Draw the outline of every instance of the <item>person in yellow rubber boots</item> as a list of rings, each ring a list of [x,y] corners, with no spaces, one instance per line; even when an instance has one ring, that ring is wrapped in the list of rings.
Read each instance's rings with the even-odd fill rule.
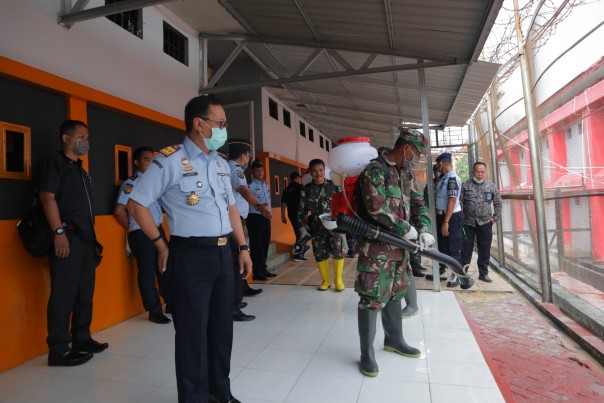
[[[310,234],[312,238],[313,253],[322,279],[322,284],[318,287],[318,291],[325,291],[331,287],[329,264],[328,258],[331,254],[333,259],[335,291],[343,291],[345,286],[342,280],[342,274],[344,265],[343,252],[343,235],[331,232],[324,228],[318,216],[331,212],[332,195],[341,190],[330,180],[325,178],[325,163],[319,159],[313,159],[309,164],[310,173],[313,181],[304,186],[300,196],[300,206],[298,214],[298,218],[300,225],[300,238]]]

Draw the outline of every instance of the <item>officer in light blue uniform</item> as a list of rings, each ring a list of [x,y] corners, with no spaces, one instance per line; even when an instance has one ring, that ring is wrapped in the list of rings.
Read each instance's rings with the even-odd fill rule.
[[[463,232],[463,214],[460,202],[461,180],[454,170],[452,162],[452,154],[448,152],[444,152],[436,158],[437,169],[442,175],[436,186],[436,204],[438,247],[440,252],[447,254],[462,264]],[[459,285],[459,278],[453,273],[447,287],[452,288]]]
[[[246,198],[253,198],[248,188],[247,181],[244,172],[245,167],[249,164],[252,150],[250,141],[242,138],[231,138],[228,142],[228,150],[229,158],[228,163],[231,170],[231,177],[230,177],[232,189],[235,196],[237,207],[242,220],[247,218],[249,211],[249,205]],[[262,289],[252,289],[248,284],[246,278],[240,281],[234,280],[234,302],[233,321],[249,321],[255,319],[255,316],[245,314],[242,310],[247,304],[242,301],[243,296],[253,296],[262,292]],[[236,243],[231,242],[231,246],[235,253],[237,247]],[[238,265],[234,265],[235,272],[239,271]],[[254,203],[257,200],[253,199]]]
[[[185,123],[188,134],[182,144],[163,148],[131,194],[127,207],[144,232],[155,244],[159,252],[158,263],[169,288],[168,300],[172,308],[175,331],[175,357],[178,397],[180,403],[214,401],[235,403],[240,402],[231,395],[229,375],[233,333],[232,317],[233,307],[233,256],[227,240],[231,232],[239,250],[240,276],[251,274],[251,261],[230,181],[230,170],[226,161],[215,151],[226,142],[226,115],[220,102],[212,95],[193,98],[185,107]],[[156,228],[148,208],[158,198],[167,214],[170,233],[169,249]]]
[[[254,280],[263,281],[274,275],[268,271],[266,264],[271,235],[271,195],[267,183],[263,180],[264,176],[264,170],[263,165],[259,160],[255,160],[252,164],[252,181],[248,187],[257,200],[256,205],[250,205],[249,209],[249,213],[246,221],[250,240],[251,256],[253,263]]]
[[[144,173],[150,165],[153,158],[153,149],[149,147],[139,147],[133,153],[134,164],[137,170],[136,174],[124,181],[121,186],[114,210],[114,215],[120,224],[128,230],[128,243],[137,262],[138,272],[138,284],[141,297],[145,310],[149,312],[149,321],[160,324],[167,324],[172,321],[163,314],[160,296],[165,297],[161,275],[157,266],[157,250],[151,241],[143,232],[132,216],[127,211],[126,206],[132,191],[137,185]],[[155,201],[149,207],[153,220],[161,234],[165,237],[162,225],[163,217],[159,201]],[[159,294],[156,286],[156,280],[160,289]]]

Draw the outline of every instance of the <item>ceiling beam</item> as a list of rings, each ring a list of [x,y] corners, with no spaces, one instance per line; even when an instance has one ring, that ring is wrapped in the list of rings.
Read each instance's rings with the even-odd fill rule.
[[[75,23],[119,13],[170,2],[175,0],[126,0],[121,2],[92,8],[61,15],[59,18],[59,24],[66,25],[71,25]]]
[[[233,62],[242,50],[246,47],[246,43],[238,43],[236,47],[233,50],[214,75],[208,83],[206,87],[214,87],[218,81],[223,75]]]
[[[262,37],[235,35],[226,35],[206,33],[200,33],[199,37],[203,39],[231,41],[281,45],[328,49],[357,52],[371,54],[379,54],[410,58],[414,60],[421,58],[425,60],[439,61],[451,64],[467,64],[468,60],[466,59],[428,53],[409,52],[385,48],[368,47],[360,45],[330,43],[326,42],[308,41],[295,40],[284,38]]]
[[[364,69],[360,69],[349,71],[339,71],[305,76],[284,78],[261,82],[221,87],[207,88],[202,89],[201,92],[206,94],[215,93],[233,92],[257,88],[267,86],[273,86],[296,82],[311,81],[332,78],[336,78],[349,76],[371,74],[388,72],[406,70],[414,70],[420,68],[440,67],[450,65],[455,63],[437,62],[427,62],[425,63],[413,63]]]
[[[292,75],[293,77],[297,77],[302,75],[314,62],[320,55],[323,51],[323,49],[315,49],[311,55],[306,59]]]

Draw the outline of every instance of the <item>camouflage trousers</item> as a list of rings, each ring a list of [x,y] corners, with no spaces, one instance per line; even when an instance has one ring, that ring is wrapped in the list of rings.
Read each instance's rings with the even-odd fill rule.
[[[335,259],[343,259],[344,239],[344,235],[330,232],[321,225],[312,228],[312,234],[313,236],[312,241],[313,253],[317,262],[323,261],[328,259],[330,255]]]
[[[402,261],[392,260],[387,259],[383,256],[379,258],[370,258],[366,256],[359,256],[357,268],[357,275],[355,283],[355,292],[357,292],[360,298],[358,309],[381,309],[384,304],[391,300],[402,300],[406,293],[408,285],[412,279],[411,270],[409,266],[409,256],[406,252]]]

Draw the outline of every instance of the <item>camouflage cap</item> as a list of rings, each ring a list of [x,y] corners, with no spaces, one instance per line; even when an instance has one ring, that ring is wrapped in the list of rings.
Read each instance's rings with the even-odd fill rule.
[[[427,151],[428,141],[423,134],[416,130],[402,129],[400,132],[400,139],[405,143],[413,145],[419,150],[422,155],[427,155]]]

